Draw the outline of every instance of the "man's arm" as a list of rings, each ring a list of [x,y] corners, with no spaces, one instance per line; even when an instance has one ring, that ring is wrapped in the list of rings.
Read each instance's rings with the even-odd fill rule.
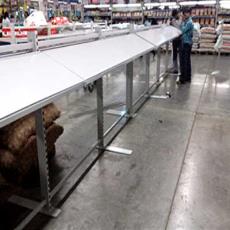
[[[187,31],[193,30],[193,23],[189,21],[189,22],[185,24],[187,25],[182,25],[181,28],[181,30],[183,34],[189,32]]]

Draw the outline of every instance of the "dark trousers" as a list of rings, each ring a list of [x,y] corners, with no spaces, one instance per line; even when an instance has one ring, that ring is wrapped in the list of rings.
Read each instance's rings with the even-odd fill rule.
[[[180,38],[175,38],[177,39],[174,39],[172,43],[173,53],[173,68],[174,70],[178,70],[178,55],[180,46],[181,40]]]
[[[186,43],[182,43],[180,47],[180,52],[179,50],[180,56],[180,73],[181,71],[180,81],[191,81],[191,51],[192,45]]]

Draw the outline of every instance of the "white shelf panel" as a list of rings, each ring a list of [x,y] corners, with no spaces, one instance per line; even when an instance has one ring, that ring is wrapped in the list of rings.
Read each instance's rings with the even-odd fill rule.
[[[121,65],[134,60],[140,56],[150,52],[155,47],[149,42],[133,33],[127,35],[119,36],[81,44],[56,49],[48,50],[43,52],[16,56],[8,58],[4,58],[0,59],[1,75],[0,95],[3,99],[0,103],[0,128],[42,107],[71,90],[81,87],[84,83],[91,82],[101,77],[107,72]],[[165,32],[165,36],[168,34]]]
[[[139,32],[136,34],[153,45],[157,48],[168,41],[169,41],[179,36],[181,33],[179,30],[174,27],[170,26],[164,26],[156,28],[155,28],[148,30]]]
[[[43,52],[58,62],[62,64],[75,73],[82,77],[85,81],[89,82],[95,80],[101,76],[106,72],[122,64],[124,64],[153,49],[152,45],[134,34],[127,35],[99,40],[94,42],[86,43],[47,51]]]
[[[69,90],[73,87],[77,87],[83,85],[83,80],[78,76],[57,63],[47,56],[41,53],[18,56],[16,56],[9,58],[0,59],[1,74],[0,78],[1,82],[0,87],[0,128],[19,118],[42,107],[47,104],[58,96],[58,94],[62,94],[67,90]]]

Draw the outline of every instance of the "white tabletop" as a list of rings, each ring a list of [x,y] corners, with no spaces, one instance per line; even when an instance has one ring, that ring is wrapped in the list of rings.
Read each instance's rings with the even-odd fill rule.
[[[69,69],[80,76],[86,81],[89,82],[96,79],[101,76],[107,71],[112,69],[122,64],[124,64],[153,49],[152,45],[134,34],[127,35],[99,40],[97,41],[56,49],[45,51],[44,53],[51,57],[58,62],[61,63]]]
[[[120,36],[72,46],[32,54],[20,55],[9,58],[0,59],[0,63],[1,73],[0,78],[1,82],[0,87],[0,128],[46,105],[58,97],[71,90],[81,86],[87,82],[91,82],[97,79],[108,71],[113,69],[122,64],[127,63],[152,50],[153,46],[148,42],[134,34]]]
[[[80,77],[68,70],[64,67],[57,63],[47,56],[41,53],[30,54],[19,56],[15,56],[10,58],[0,59],[0,67],[1,71],[0,80],[0,99],[1,97],[0,106],[0,127],[4,126],[9,123],[37,109],[42,107],[47,104],[61,93],[63,94],[66,90],[71,90],[69,88],[81,86],[83,81]]]
[[[176,29],[175,27],[169,26],[162,26],[162,27],[150,29],[151,30],[142,31],[137,33],[137,35],[141,37],[155,46],[156,49],[160,47],[163,44],[177,37],[181,34],[180,30]]]

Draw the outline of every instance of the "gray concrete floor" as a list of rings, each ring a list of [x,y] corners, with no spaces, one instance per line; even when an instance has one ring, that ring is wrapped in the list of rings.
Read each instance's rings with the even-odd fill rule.
[[[229,116],[230,108],[230,78],[229,74],[230,66],[230,57],[222,56],[219,60],[216,56],[194,55],[192,59],[193,67],[193,77],[191,85],[176,86],[175,81],[175,76],[169,76],[155,94],[161,94],[168,91],[172,92],[172,98],[165,100],[159,99],[149,100],[115,139],[112,144],[116,146],[128,148],[133,150],[133,154],[129,156],[118,155],[107,152],[93,167],[64,203],[60,207],[63,211],[57,219],[51,219],[39,214],[28,226],[27,229],[62,230],[176,230],[196,230],[207,229],[230,230],[230,224],[230,120]],[[91,94],[82,91],[73,93],[57,102],[63,113],[61,118],[58,122],[64,126],[65,132],[57,144],[57,155],[53,167],[54,175],[52,179],[54,184],[72,167],[84,157],[88,150],[96,140],[96,107],[95,92]],[[115,76],[105,78],[105,107],[121,109],[124,104],[125,87],[124,68],[111,74]],[[136,98],[144,90],[144,60],[140,60],[135,63],[135,72],[134,97]],[[108,127],[116,118],[105,114],[105,126]],[[154,75],[154,63],[150,72]],[[74,177],[79,176],[81,172],[77,172]]]

